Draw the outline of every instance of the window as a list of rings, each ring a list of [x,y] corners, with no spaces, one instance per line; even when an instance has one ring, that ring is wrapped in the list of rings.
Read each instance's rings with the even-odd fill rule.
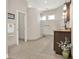
[[[46,20],[46,16],[42,16],[41,19],[42,20]]]
[[[49,15],[48,18],[48,20],[55,20],[55,15]]]

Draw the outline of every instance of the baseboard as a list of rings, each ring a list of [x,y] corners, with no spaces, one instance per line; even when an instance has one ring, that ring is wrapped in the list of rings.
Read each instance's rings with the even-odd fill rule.
[[[33,40],[31,41],[35,40],[38,40],[42,38],[44,36],[40,36],[40,37],[33,39],[28,39],[27,41]]]
[[[46,34],[42,35],[46,37],[47,36],[53,36],[53,34]]]
[[[7,47],[10,48],[17,46],[17,44],[14,44],[9,46]]]

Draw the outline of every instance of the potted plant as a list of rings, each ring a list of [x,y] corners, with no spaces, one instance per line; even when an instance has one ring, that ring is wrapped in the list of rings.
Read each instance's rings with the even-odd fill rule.
[[[57,42],[59,48],[60,47],[62,50],[62,54],[64,58],[64,59],[68,59],[69,57],[70,50],[72,46],[70,42],[67,37],[65,37],[65,41],[63,42],[64,41]]]

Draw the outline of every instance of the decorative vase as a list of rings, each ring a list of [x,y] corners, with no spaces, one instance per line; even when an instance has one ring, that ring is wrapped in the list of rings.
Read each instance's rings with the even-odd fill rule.
[[[69,50],[63,50],[62,54],[64,58],[65,59],[69,59]]]

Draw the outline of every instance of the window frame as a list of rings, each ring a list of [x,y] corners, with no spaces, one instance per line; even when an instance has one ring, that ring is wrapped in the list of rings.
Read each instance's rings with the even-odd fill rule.
[[[56,18],[56,17],[53,13],[52,15],[48,15],[47,19],[48,18],[48,20],[55,20]],[[50,17],[52,17],[53,15],[53,18],[49,18]]]
[[[47,20],[47,16],[41,16],[40,20],[46,21]],[[45,19],[42,18],[45,17]]]

